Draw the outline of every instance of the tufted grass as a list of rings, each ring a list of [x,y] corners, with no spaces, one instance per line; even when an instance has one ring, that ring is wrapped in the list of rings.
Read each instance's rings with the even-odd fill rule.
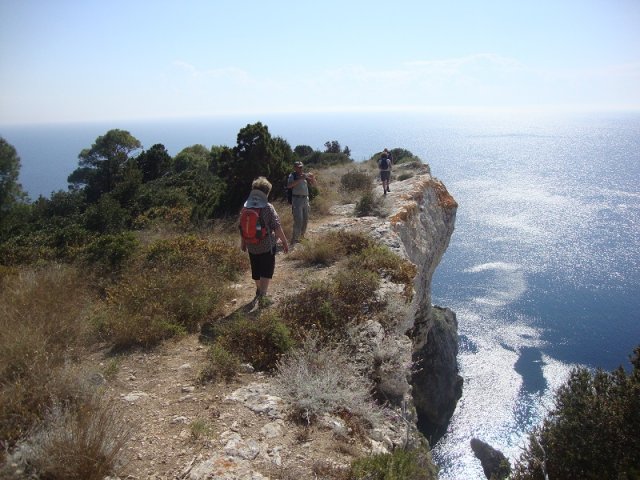
[[[295,349],[278,362],[274,382],[279,395],[291,404],[295,417],[309,424],[323,414],[345,414],[349,416],[355,416],[365,423],[370,424],[382,414],[381,408],[374,403],[371,396],[372,384],[357,368],[348,351],[339,344],[323,344],[319,337],[310,334],[299,347]]]
[[[36,269],[26,269],[3,278],[0,301],[0,440],[5,447],[12,445],[41,419],[54,400],[72,398],[76,393],[72,383],[67,381],[66,365],[82,357],[85,347],[91,340],[91,330],[87,321],[87,311],[92,297],[78,271],[70,267],[52,265]]]

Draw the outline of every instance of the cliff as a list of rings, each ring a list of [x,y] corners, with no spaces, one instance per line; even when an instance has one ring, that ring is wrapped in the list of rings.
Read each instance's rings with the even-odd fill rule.
[[[416,174],[407,180],[393,183],[393,191],[386,200],[388,216],[383,219],[371,217],[343,220],[340,224],[364,230],[402,256],[408,259],[418,267],[418,273],[414,283],[415,293],[411,306],[406,313],[407,317],[403,322],[412,341],[412,370],[409,374],[412,387],[409,401],[416,409],[420,431],[434,444],[445,432],[450,418],[462,393],[462,379],[458,374],[456,357],[458,350],[456,314],[447,308],[432,307],[431,296],[431,283],[433,275],[447,248],[454,230],[457,204],[442,182],[432,176],[428,166],[423,166],[416,172],[413,165],[400,165],[394,169],[399,176],[404,169]],[[343,206],[338,212],[346,215],[349,210]]]

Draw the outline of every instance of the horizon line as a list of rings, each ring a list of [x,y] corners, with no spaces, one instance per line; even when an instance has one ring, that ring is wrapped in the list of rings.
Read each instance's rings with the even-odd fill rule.
[[[42,120],[0,121],[0,128],[5,127],[83,124],[94,124],[120,122],[143,122],[193,120],[201,120],[226,117],[288,115],[336,114],[393,113],[430,113],[453,114],[566,114],[589,113],[640,113],[640,105],[525,105],[521,106],[401,106],[389,107],[385,106],[347,107],[335,106],[304,109],[256,110],[242,110],[172,115],[118,117],[99,119]]]

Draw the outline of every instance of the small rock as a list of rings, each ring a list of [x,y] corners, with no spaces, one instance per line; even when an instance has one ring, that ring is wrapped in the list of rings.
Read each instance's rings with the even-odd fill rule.
[[[263,438],[270,439],[282,436],[283,420],[277,420],[267,424],[262,427],[260,431],[260,434]]]
[[[245,363],[240,365],[240,369],[239,369],[241,373],[246,373],[248,374],[253,373],[255,372],[255,368],[249,363]]]
[[[149,396],[147,393],[138,391],[134,391],[126,395],[122,395],[123,400],[127,401],[128,402],[133,403],[141,398],[144,398]]]

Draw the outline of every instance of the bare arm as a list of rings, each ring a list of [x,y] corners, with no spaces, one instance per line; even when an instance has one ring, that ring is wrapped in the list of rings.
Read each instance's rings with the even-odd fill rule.
[[[285,254],[289,252],[289,247],[287,239],[285,234],[281,226],[279,226],[275,231],[275,233],[277,237],[281,241],[283,246],[283,250]]]

